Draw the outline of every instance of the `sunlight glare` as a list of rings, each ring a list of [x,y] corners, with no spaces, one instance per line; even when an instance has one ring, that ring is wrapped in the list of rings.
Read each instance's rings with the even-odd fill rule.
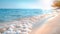
[[[41,8],[45,10],[51,9],[51,7],[53,0],[41,0],[40,3]]]

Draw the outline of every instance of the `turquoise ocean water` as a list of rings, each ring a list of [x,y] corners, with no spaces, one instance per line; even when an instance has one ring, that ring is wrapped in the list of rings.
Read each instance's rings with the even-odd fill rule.
[[[43,13],[42,10],[43,9],[0,9],[0,22],[3,22],[13,20],[20,18],[28,17],[32,16],[41,15]]]

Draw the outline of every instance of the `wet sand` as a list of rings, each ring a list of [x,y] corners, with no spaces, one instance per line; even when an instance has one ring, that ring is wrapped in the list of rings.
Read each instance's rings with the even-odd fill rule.
[[[31,34],[60,34],[60,14],[58,14],[58,15],[50,19],[40,27],[36,29],[33,30]]]

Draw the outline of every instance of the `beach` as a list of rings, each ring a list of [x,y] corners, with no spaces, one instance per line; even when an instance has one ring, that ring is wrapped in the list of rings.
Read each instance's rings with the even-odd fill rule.
[[[38,16],[26,17],[26,18],[21,18],[21,19],[18,19],[14,21],[11,21],[12,22],[4,23],[4,24],[1,24],[1,26],[4,26],[3,28],[0,28],[1,30],[0,30],[0,33],[2,31],[3,32],[4,31],[4,27],[6,28],[10,26],[11,24],[16,24],[18,25],[22,23],[30,22],[30,24],[32,25],[31,32],[29,32],[29,34],[45,34],[46,32],[50,32],[50,30],[52,30],[52,28],[51,28],[50,23],[48,22],[53,21],[53,22],[56,21],[56,19],[59,17],[56,17],[56,14],[43,14],[43,15],[37,15]],[[54,27],[55,25],[53,25]],[[48,27],[49,25],[50,27]],[[54,20],[54,21],[53,20]],[[54,29],[54,28],[53,28]],[[54,31],[54,30],[53,31]]]
[[[41,26],[38,28],[33,30],[31,34],[60,34],[60,14],[55,15],[54,17],[47,20],[46,23],[45,23]]]
[[[34,32],[39,29],[41,26],[41,25],[45,23],[44,21],[45,21],[50,18],[54,16],[55,15],[47,14],[42,14],[44,15],[40,15],[29,17],[18,19],[17,20],[6,23],[1,24],[1,26],[4,26],[0,31],[2,31],[3,33],[4,29],[5,28],[6,28],[10,26],[11,24],[15,24],[20,25],[21,23],[30,22],[32,23],[31,26],[32,24],[31,28],[32,26],[31,31],[31,32],[28,32],[32,34],[33,31]],[[36,32],[37,33],[39,31]],[[49,18],[48,19],[48,17],[49,17]],[[34,29],[35,29],[35,30],[34,31]]]

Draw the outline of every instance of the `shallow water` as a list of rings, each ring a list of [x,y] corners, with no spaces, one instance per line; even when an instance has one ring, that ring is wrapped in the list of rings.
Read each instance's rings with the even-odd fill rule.
[[[36,15],[38,15],[42,14],[42,10],[40,9],[0,9],[0,22],[3,22],[13,20],[20,18],[28,17]]]

